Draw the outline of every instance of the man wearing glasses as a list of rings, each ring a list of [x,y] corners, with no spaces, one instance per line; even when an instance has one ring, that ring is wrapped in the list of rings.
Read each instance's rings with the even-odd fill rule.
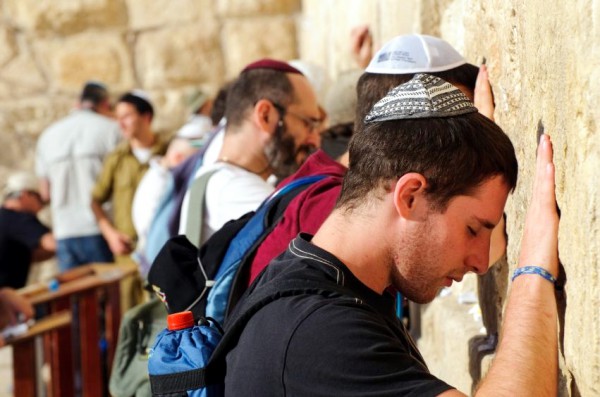
[[[49,229],[39,221],[36,215],[44,207],[39,191],[39,184],[37,178],[27,172],[19,172],[10,176],[4,188],[4,198],[0,213],[0,287],[20,288],[25,286],[31,262],[48,259],[54,254],[56,247],[54,238]]]
[[[273,186],[266,181],[272,174],[278,181],[293,173],[307,156],[320,145],[319,133],[322,117],[313,88],[302,73],[285,62],[265,59],[247,65],[232,85],[228,94],[225,113],[227,123],[223,146],[217,162],[200,168],[196,176],[196,183],[203,174],[212,173],[206,187],[203,207],[194,193],[193,183],[186,196],[182,210],[180,233],[186,234],[194,244],[201,244],[225,223],[255,209],[273,190]],[[194,219],[198,217],[202,209],[204,211],[200,233],[195,229]]]

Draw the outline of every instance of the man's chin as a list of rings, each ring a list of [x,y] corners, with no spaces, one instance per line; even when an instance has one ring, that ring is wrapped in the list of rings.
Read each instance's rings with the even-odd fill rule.
[[[410,301],[420,304],[427,304],[432,302],[438,294],[441,289],[441,287],[435,291],[429,292],[421,291],[417,293],[408,293],[404,296]]]

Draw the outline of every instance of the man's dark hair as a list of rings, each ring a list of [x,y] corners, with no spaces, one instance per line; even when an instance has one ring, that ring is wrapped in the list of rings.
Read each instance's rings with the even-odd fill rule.
[[[94,108],[104,101],[108,99],[109,95],[107,89],[103,84],[95,82],[87,82],[84,87],[81,94],[80,99],[80,103],[89,103],[90,107]]]
[[[126,93],[118,99],[117,103],[128,103],[134,106],[139,114],[142,115],[149,114],[151,120],[154,115],[154,110],[152,106],[148,101],[141,97],[130,93]]]
[[[225,114],[226,103],[228,92],[233,82],[228,82],[223,85],[219,90],[214,100],[210,115],[211,121],[215,127],[221,120]]]
[[[349,154],[350,166],[343,183],[341,194],[336,207],[351,210],[366,201],[373,191],[378,198],[378,190],[390,191],[393,182],[406,173],[415,172],[423,175],[427,181],[426,193],[432,202],[435,209],[443,212],[452,198],[459,195],[467,195],[490,178],[498,175],[502,176],[510,190],[514,190],[517,180],[518,166],[514,148],[508,136],[493,122],[478,112],[453,117],[412,119],[387,121],[365,124],[364,128],[356,131],[350,143]]]
[[[372,108],[375,103],[385,96],[391,89],[412,79],[415,74],[383,74],[363,73],[359,79],[357,85],[357,104],[355,121],[358,127],[362,124],[365,116]],[[428,74],[439,77],[453,85],[459,84],[474,92],[476,81],[479,69],[475,66],[467,63],[450,70]]]
[[[266,99],[285,108],[294,101],[294,89],[288,77],[285,72],[269,69],[251,69],[243,72],[232,84],[227,94],[225,113],[228,126],[237,127],[241,125],[247,116],[248,113],[259,100]]]

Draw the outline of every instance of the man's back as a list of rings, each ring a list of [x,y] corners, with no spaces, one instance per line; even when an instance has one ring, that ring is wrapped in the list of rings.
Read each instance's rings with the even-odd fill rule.
[[[89,110],[76,110],[65,118],[55,123],[45,130],[38,141],[36,157],[36,169],[37,175],[50,181],[50,194],[53,219],[53,231],[58,239],[98,234],[99,230],[90,208],[91,192],[102,165],[104,157],[113,150],[121,137],[117,122]]]
[[[13,288],[20,288],[25,285],[34,249],[38,247],[42,236],[49,231],[37,218],[34,214],[12,210],[5,208],[0,208],[0,287],[9,286]]]
[[[415,346],[394,313],[394,299],[390,294],[379,295],[357,280],[346,266],[330,254],[300,237],[292,242],[287,252],[270,265],[253,288],[259,288],[267,282],[279,278],[315,279],[348,290],[344,295],[334,293],[333,297],[311,294],[281,298],[261,309],[247,324],[236,347],[227,355],[226,395],[255,395],[268,396],[299,395],[313,396],[326,395],[405,395],[434,396],[451,388],[430,374]]]

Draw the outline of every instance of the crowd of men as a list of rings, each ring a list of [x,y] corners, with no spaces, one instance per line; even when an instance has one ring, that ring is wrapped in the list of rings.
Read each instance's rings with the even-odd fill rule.
[[[8,183],[0,216],[0,286],[21,287],[32,260],[56,252],[61,271],[92,262],[129,263],[144,277],[162,241],[180,232],[199,247],[227,222],[257,208],[280,185],[308,175],[326,175],[290,202],[281,221],[259,247],[246,281],[252,293],[277,280],[296,277],[316,279],[345,292],[333,297],[317,294],[279,299],[253,316],[227,359],[226,395],[387,395],[450,396],[462,394],[432,375],[395,311],[394,290],[416,303],[431,302],[442,287],[461,281],[466,272],[484,273],[496,258],[490,257],[490,247],[505,242],[493,240],[493,230],[501,226],[505,202],[517,183],[517,159],[510,139],[493,120],[493,100],[486,67],[471,65],[445,41],[421,34],[395,37],[371,57],[369,34],[356,32],[356,56],[369,57],[364,69],[341,81],[346,89],[326,101],[333,105],[325,107],[304,72],[281,60],[263,59],[248,64],[226,88],[224,97],[214,103],[195,101],[190,122],[170,141],[152,131],[154,108],[150,97],[135,89],[118,98],[112,118],[107,87],[94,81],[85,84],[77,109],[42,133],[36,151],[36,172],[41,181],[40,187],[26,177]],[[476,395],[556,395],[557,382],[556,306],[553,287],[558,270],[557,229],[552,148],[549,136],[543,134],[539,145],[532,202],[527,215],[520,257],[508,301],[502,338],[493,364]],[[52,235],[34,216],[45,202],[50,202],[53,224]],[[14,227],[22,224],[21,259],[16,259]],[[7,259],[19,264],[18,275],[7,274]],[[342,102],[342,111],[327,113]],[[207,117],[222,110],[222,117]]]

